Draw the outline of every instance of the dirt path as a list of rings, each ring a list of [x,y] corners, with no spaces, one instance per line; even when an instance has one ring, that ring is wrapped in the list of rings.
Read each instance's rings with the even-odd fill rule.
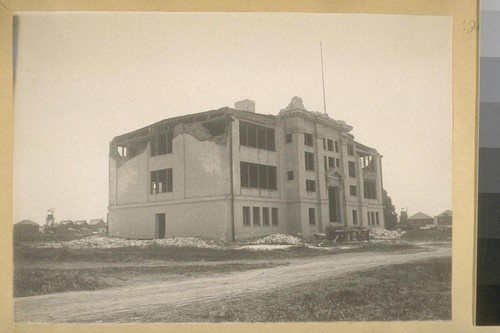
[[[15,322],[79,322],[83,321],[102,322],[104,315],[109,318],[124,318],[133,313],[136,317],[141,312],[153,311],[158,308],[166,306],[181,306],[196,302],[208,302],[232,297],[241,297],[247,294],[270,291],[275,288],[297,284],[360,270],[368,269],[383,265],[388,265],[435,257],[451,256],[451,248],[435,248],[435,250],[408,254],[380,253],[353,253],[333,256],[306,258],[295,261],[287,266],[232,273],[224,276],[197,278],[184,281],[160,281],[156,283],[132,286],[127,286],[87,292],[73,292],[18,298],[14,300]]]

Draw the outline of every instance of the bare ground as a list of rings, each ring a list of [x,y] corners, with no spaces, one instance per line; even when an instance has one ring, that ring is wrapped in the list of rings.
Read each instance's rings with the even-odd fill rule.
[[[276,288],[314,281],[319,279],[372,268],[379,266],[397,264],[435,257],[451,256],[451,248],[434,247],[430,250],[426,249],[420,252],[402,254],[386,253],[355,253],[290,260],[289,265],[227,274],[193,278],[186,280],[170,280],[135,284],[96,291],[73,292],[18,298],[14,299],[15,322],[127,322],[126,318],[133,314],[140,321],[140,314],[171,306],[176,307],[188,305],[195,302],[208,302],[239,298],[248,295],[270,291]]]

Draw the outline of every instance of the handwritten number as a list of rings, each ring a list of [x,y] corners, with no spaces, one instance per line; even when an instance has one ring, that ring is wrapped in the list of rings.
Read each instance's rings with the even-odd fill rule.
[[[464,20],[462,25],[463,27],[463,31],[469,34],[473,32],[474,30],[478,30],[479,29],[479,25],[477,21],[473,20]]]

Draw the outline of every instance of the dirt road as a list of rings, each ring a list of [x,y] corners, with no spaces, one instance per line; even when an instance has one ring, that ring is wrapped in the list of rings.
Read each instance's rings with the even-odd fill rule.
[[[211,276],[180,281],[161,281],[140,285],[119,287],[90,292],[71,292],[20,298],[14,299],[15,322],[99,322],[103,321],[103,314],[117,318],[125,318],[130,314],[152,311],[161,307],[186,305],[195,302],[207,302],[245,296],[249,294],[269,291],[275,288],[313,281],[322,278],[334,276],[355,271],[368,269],[383,265],[388,265],[435,257],[451,256],[451,248],[434,248],[428,251],[406,254],[382,253],[356,253],[308,258],[293,261],[290,265],[232,273],[224,276]]]

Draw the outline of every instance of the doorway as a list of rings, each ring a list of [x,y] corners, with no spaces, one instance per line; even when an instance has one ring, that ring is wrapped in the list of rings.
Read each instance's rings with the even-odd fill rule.
[[[155,238],[162,239],[166,238],[165,237],[166,231],[166,218],[164,213],[160,213],[155,215],[156,226],[155,229]]]
[[[335,186],[328,187],[329,211],[330,221],[331,222],[336,222],[340,223],[340,207],[339,188]]]

